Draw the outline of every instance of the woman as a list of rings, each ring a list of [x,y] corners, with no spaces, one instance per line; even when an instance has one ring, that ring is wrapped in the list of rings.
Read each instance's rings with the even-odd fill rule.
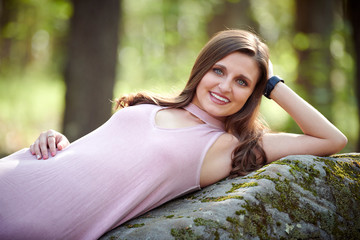
[[[254,34],[239,30],[227,30],[215,35],[204,47],[196,60],[188,82],[181,94],[172,100],[141,93],[120,98],[116,105],[123,109],[117,112],[101,127],[71,144],[63,135],[51,130],[42,134],[29,149],[25,149],[0,160],[0,192],[5,193],[0,196],[0,239],[96,239],[107,231],[176,197],[216,182],[228,176],[234,177],[245,174],[282,157],[292,154],[328,155],[340,151],[347,142],[346,137],[317,111],[284,84],[282,80],[272,74],[267,47]],[[271,98],[292,116],[305,134],[271,133],[257,119],[260,102],[264,91],[266,97]],[[53,157],[48,161],[37,161],[33,155],[46,160],[49,156],[48,150]]]

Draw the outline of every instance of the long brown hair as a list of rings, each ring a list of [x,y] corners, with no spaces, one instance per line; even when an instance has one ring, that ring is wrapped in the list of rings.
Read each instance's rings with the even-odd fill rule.
[[[251,57],[257,62],[259,73],[259,77],[253,92],[241,110],[225,119],[225,130],[233,135],[239,140],[239,144],[233,152],[232,161],[232,170],[229,176],[234,177],[240,175],[244,175],[263,166],[266,162],[266,156],[264,151],[259,143],[264,132],[265,127],[261,122],[258,117],[260,105],[267,78],[268,68],[268,47],[254,34],[250,32],[242,30],[226,30],[218,33],[212,38],[208,42],[203,48],[197,58],[192,69],[189,80],[181,93],[177,96],[173,98],[166,98],[145,92],[124,96],[117,100],[116,108],[120,108],[140,104],[154,104],[166,107],[179,108],[187,106],[192,100],[196,92],[196,89],[203,77],[211,68],[214,64],[226,56],[234,52],[241,52]]]

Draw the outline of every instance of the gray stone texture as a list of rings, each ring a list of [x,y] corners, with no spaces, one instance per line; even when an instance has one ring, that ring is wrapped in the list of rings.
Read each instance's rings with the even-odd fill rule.
[[[360,239],[360,153],[355,153],[333,155],[332,157],[319,157],[307,155],[288,156],[272,163],[246,176],[232,179],[226,179],[199,191],[174,200],[144,215],[130,221],[104,235],[101,240],[179,239],[347,239]]]

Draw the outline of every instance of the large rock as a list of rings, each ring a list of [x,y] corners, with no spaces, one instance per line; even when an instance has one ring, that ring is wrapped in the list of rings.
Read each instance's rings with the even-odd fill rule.
[[[101,239],[105,240],[126,239],[211,239],[360,239],[360,153],[335,155],[330,157],[320,157],[303,155],[287,157],[274,162],[244,177],[225,180],[192,194],[170,202],[105,234]]]

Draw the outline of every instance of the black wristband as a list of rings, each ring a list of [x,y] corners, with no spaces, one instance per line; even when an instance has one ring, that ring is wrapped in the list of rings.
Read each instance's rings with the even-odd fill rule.
[[[268,99],[272,99],[270,97],[270,95],[272,91],[276,85],[276,84],[280,82],[280,81],[284,83],[284,80],[277,76],[273,76],[269,79],[268,79],[264,92],[264,96],[268,98]]]

